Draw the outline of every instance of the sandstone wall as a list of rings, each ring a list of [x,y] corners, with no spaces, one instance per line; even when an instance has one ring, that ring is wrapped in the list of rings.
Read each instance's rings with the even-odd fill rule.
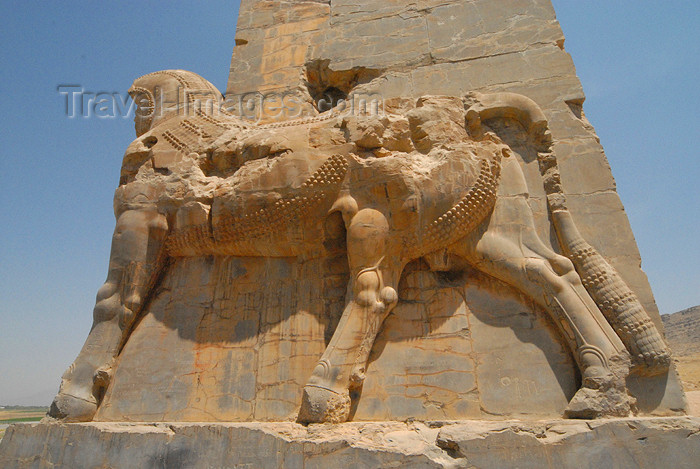
[[[295,91],[308,94],[306,65],[322,63],[326,78],[317,86],[336,85],[345,80],[332,76],[334,72],[347,71],[356,93],[377,93],[384,99],[397,96],[412,97],[433,94],[460,96],[473,91],[489,92],[506,91],[524,94],[538,103],[548,117],[562,174],[563,184],[584,236],[610,260],[640,297],[659,325],[660,320],[648,282],[640,267],[640,256],[603,150],[582,109],[585,97],[570,56],[564,49],[564,36],[549,0],[503,1],[476,0],[468,1],[429,0],[406,2],[401,0],[292,2],[243,0],[236,33],[237,46],[234,50],[226,95],[229,100],[248,92]],[[544,210],[543,191],[536,161],[523,161],[534,205],[540,215],[541,234],[545,240],[551,238]],[[381,74],[367,83],[360,82],[373,76],[367,69]]]
[[[340,311],[329,302],[333,277],[326,276],[325,298],[317,288],[324,278],[320,259],[298,264],[294,259],[209,258],[178,261],[146,316],[131,337],[121,357],[115,376],[95,419],[99,421],[275,421],[295,419],[301,400],[301,390],[323,350],[331,320],[328,311]],[[504,418],[508,416],[543,417],[560,414],[577,389],[574,362],[544,313],[519,293],[473,271],[458,279],[440,278],[417,262],[405,275],[398,293],[404,300],[388,318],[374,348],[368,373],[353,420]],[[334,288],[344,292],[344,277]]]
[[[305,115],[314,114],[314,99],[329,89],[362,95],[417,97],[428,94],[463,95],[472,91],[508,91],[524,94],[537,102],[549,119],[569,204],[583,236],[613,264],[640,298],[659,327],[660,320],[631,229],[618,195],[605,154],[582,109],[584,95],[550,0],[382,1],[352,0],[310,1],[246,0],[242,1],[226,97],[232,105],[256,92],[285,94],[299,99]],[[341,309],[348,274],[318,259],[206,258],[179,262],[168,275],[146,315],[122,353],[113,382],[98,413],[97,420],[293,420],[299,405],[301,389],[326,345]],[[399,293],[401,302],[388,318],[372,352],[367,378],[353,416],[354,420],[501,418],[512,416],[559,416],[579,384],[573,360],[541,309],[504,284],[471,271],[455,278],[431,272],[417,262],[403,276]],[[651,379],[632,376],[629,384],[641,411],[665,415],[680,410],[685,402],[674,370],[669,375]],[[556,248],[536,159],[524,152],[516,152],[526,176],[540,237]],[[252,115],[268,119],[259,101],[253,100]]]
[[[377,93],[384,99],[397,96],[412,97],[433,94],[461,96],[473,91],[487,92],[506,91],[524,94],[538,103],[548,117],[562,174],[563,184],[584,237],[609,259],[635,291],[659,325],[660,320],[648,282],[640,267],[641,259],[623,207],[615,191],[615,183],[601,145],[582,109],[585,97],[570,56],[564,49],[564,36],[549,0],[503,1],[476,0],[468,1],[425,0],[408,2],[395,0],[381,2],[336,0],[319,2],[291,2],[243,0],[236,33],[237,46],[234,50],[226,95],[229,100],[249,92],[297,92],[308,95],[307,65],[321,62],[326,76],[317,87],[345,82],[332,74],[347,70],[356,93]],[[536,161],[523,161],[535,209],[540,215],[540,231],[544,239],[551,239],[543,198],[544,193]],[[368,69],[381,74],[367,83],[360,83],[373,75]]]

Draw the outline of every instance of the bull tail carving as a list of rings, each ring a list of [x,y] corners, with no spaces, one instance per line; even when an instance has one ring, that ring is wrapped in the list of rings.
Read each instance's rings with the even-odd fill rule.
[[[635,364],[639,365],[639,371],[644,374],[653,375],[665,372],[670,366],[671,356],[667,345],[637,297],[616,271],[580,234],[569,211],[560,209],[552,211],[552,218],[565,255],[571,260],[582,279],[582,283],[630,352]]]
[[[636,295],[604,257],[581,236],[569,210],[566,208],[564,196],[560,193],[550,193],[548,197],[548,204],[555,229],[564,253],[572,262],[582,281],[583,285],[627,348],[632,356],[633,362],[638,368],[640,374],[651,375],[661,374],[668,370],[671,360],[670,351],[662,336]]]
[[[510,117],[519,120],[532,138],[538,150],[538,161],[546,192],[548,209],[564,255],[571,260],[586,290],[629,351],[640,375],[657,375],[667,371],[671,362],[670,350],[658,329],[636,295],[610,263],[591,245],[581,235],[567,206],[566,197],[563,192],[556,155],[551,149],[552,143],[545,116],[535,102],[521,95],[510,93],[497,93],[489,96],[476,93],[468,97],[476,102],[467,111],[467,123],[471,132],[478,131],[481,121],[496,117]]]

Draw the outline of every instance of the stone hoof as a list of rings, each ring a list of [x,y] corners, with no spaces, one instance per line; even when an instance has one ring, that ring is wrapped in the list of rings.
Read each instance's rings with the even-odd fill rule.
[[[589,366],[582,373],[583,388],[588,388],[597,389],[603,387],[614,379],[612,372],[608,368],[601,366]]]
[[[86,398],[77,397],[61,391],[55,398],[50,407],[48,416],[68,422],[86,422],[92,420],[97,410],[97,403],[94,397]]]
[[[595,364],[595,354],[590,354],[584,357],[588,359],[588,363],[582,360],[586,364],[590,365],[585,367],[582,373],[582,386],[570,401],[564,414],[566,418],[592,419],[606,417],[628,417],[636,405],[636,400],[628,394],[626,387],[626,378],[629,373],[629,356],[625,353],[612,356],[604,365],[599,362]]]
[[[338,393],[325,388],[311,385],[306,385],[303,390],[302,403],[298,418],[298,422],[303,424],[316,423],[341,423],[347,421],[350,411],[350,396],[346,393]]]
[[[632,397],[627,394],[626,390],[613,387],[593,389],[584,387],[578,390],[566,408],[564,414],[564,418],[577,419],[592,419],[608,417],[627,417],[630,415],[634,401]]]

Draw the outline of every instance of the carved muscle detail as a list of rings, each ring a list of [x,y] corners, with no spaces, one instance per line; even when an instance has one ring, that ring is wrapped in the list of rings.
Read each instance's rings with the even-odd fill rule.
[[[175,232],[169,238],[167,244],[168,252],[174,257],[214,254],[227,255],[237,255],[256,254],[255,246],[261,238],[283,232],[291,224],[299,224],[306,215],[315,211],[325,202],[331,201],[335,197],[348,169],[348,161],[343,155],[333,155],[308,179],[299,188],[300,195],[276,201],[272,207],[259,209],[254,213],[236,217],[227,215],[215,232],[210,225],[199,225]]]
[[[215,233],[216,239],[224,244],[256,244],[257,238],[277,233],[282,232],[284,227],[299,224],[304,216],[317,209],[323,202],[332,200],[338,192],[338,187],[343,180],[348,168],[348,162],[343,155],[333,155],[307,180],[303,183],[299,190],[301,194],[293,197],[279,200],[270,208],[261,208],[257,212],[236,217],[230,216],[226,218],[221,229]]]
[[[497,190],[500,179],[500,155],[496,155],[492,160],[482,160],[479,176],[475,184],[462,199],[444,214],[421,230],[408,241],[407,257],[416,258],[445,247],[457,241],[475,229],[491,211],[496,201]]]

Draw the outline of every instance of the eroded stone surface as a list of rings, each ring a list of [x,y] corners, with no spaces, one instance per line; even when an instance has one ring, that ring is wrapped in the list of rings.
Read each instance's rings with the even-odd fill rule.
[[[267,274],[254,271],[258,265],[254,257],[216,260],[191,259],[179,261],[164,287],[167,293],[157,300],[125,348],[113,384],[95,418],[101,421],[208,421],[295,420],[301,401],[301,390],[322,352],[327,321],[321,299],[299,304],[294,298],[312,298],[313,292],[305,292],[291,280],[284,283],[246,283],[251,279],[294,268],[287,259],[273,259],[266,264]],[[575,363],[544,312],[514,290],[503,289],[497,282],[474,271],[457,279],[445,279],[419,265],[406,275],[398,294],[404,299],[387,319],[373,351],[366,378],[353,420],[387,420],[463,418],[503,418],[509,415],[547,416],[561,414],[576,390]],[[211,309],[201,311],[201,291],[211,292]],[[310,261],[300,275],[313,277],[318,264]],[[456,292],[453,285],[469,278],[480,286],[466,285]],[[539,374],[532,374],[523,364],[543,368]],[[221,284],[236,285],[236,289],[222,289]],[[507,297],[494,299],[494,289]],[[344,281],[335,288],[344,290]]]
[[[581,467],[585,468],[608,467],[661,467],[670,465],[685,468],[695,467],[700,456],[700,420],[696,418],[660,419],[616,420],[602,422],[586,421],[546,421],[535,423],[525,423],[519,422],[503,424],[480,422],[458,424],[441,429],[437,442],[440,447],[453,450],[457,457],[463,457],[469,461],[470,467],[532,467]]]
[[[549,1],[499,2],[484,0],[465,2],[353,2],[335,1],[301,5],[294,9],[272,2],[249,0],[243,3],[236,35],[247,43],[234,49],[226,98],[237,104],[238,97],[252,91],[287,93],[304,96],[305,92],[297,77],[319,61],[328,71],[326,85],[338,86],[340,76],[344,76],[357,96],[379,96],[383,98],[444,94],[460,95],[472,91],[507,91],[521,93],[536,101],[548,119],[559,163],[563,188],[583,237],[600,251],[637,295],[657,326],[660,320],[645,274],[639,268],[641,260],[602,147],[581,106],[585,98],[570,56],[564,49],[564,37]],[[665,412],[683,407],[683,398],[677,375],[672,371],[667,377],[635,377],[633,388],[640,408],[647,412]],[[548,215],[537,164],[534,159],[523,158],[521,162],[530,194],[530,202],[540,238],[557,249]],[[260,59],[260,48],[274,42],[288,44],[298,52],[298,61],[273,62]],[[376,70],[382,72],[379,79],[365,73],[358,76],[341,74],[345,70]],[[645,396],[642,387],[655,390]],[[312,74],[312,81],[322,75]]]
[[[154,425],[102,423],[72,424],[17,424],[10,427],[0,445],[0,465],[5,468],[144,467],[178,467],[201,468],[221,467],[292,468],[356,467],[483,468],[637,467],[642,468],[675,467],[680,469],[695,468],[700,457],[700,419],[687,417],[588,421],[485,422],[477,421],[458,423],[353,423],[303,426],[291,423],[198,424],[164,423]]]
[[[623,417],[636,409],[653,414],[682,413],[685,403],[670,357],[629,226],[598,140],[582,112],[583,95],[549,2],[344,2],[287,2],[251,0],[243,3],[227,101],[274,92],[296,99],[296,111],[313,117],[294,121],[255,98],[231,113],[200,110],[188,116],[180,112],[194,101],[191,88],[222,98],[209,82],[190,72],[169,69],[139,78],[130,91],[141,111],[174,101],[180,104],[153,118],[137,112],[137,138],[127,149],[115,201],[117,219],[108,279],[98,295],[93,329],[80,356],[67,372],[50,415],[64,420],[279,420],[324,421],[529,416]],[[380,97],[377,109],[336,109],[320,114],[321,100],[357,96]]]

